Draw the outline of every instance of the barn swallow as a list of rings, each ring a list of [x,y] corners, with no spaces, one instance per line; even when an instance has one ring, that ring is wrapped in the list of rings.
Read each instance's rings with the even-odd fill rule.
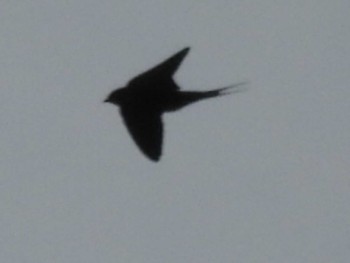
[[[236,88],[245,83],[240,83],[218,89],[206,91],[180,91],[180,88],[173,79],[172,77],[191,48],[186,47],[169,58],[152,68],[131,79],[126,86],[113,91],[104,101],[119,106],[121,115],[128,130],[139,149],[149,158],[153,161],[159,161],[162,151],[163,132],[162,113],[175,111],[187,105],[204,99],[211,98],[227,94],[237,90]]]

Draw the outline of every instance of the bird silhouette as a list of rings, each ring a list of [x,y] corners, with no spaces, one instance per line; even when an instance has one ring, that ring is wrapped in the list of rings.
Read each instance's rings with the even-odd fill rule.
[[[131,136],[141,151],[149,158],[154,161],[158,161],[161,157],[162,149],[163,134],[162,113],[175,111],[187,105],[201,100],[231,93],[230,91],[239,91],[235,89],[245,83],[239,83],[229,86],[213,90],[205,91],[180,91],[180,89],[173,79],[174,74],[189,51],[190,47],[186,47],[161,63],[130,80],[126,86],[113,91],[109,95],[104,101],[119,106],[121,115]]]

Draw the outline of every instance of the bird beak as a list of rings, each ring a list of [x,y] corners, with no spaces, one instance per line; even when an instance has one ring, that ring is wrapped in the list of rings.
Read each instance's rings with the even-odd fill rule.
[[[103,101],[105,103],[109,102],[108,98]]]

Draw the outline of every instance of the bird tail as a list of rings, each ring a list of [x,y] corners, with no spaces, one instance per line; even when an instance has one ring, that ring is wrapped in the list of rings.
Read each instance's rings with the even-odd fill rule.
[[[213,90],[212,90],[205,92],[206,97],[213,97],[226,95],[243,91],[245,89],[241,87],[246,84],[248,83],[246,82],[241,82],[239,83],[238,83],[228,86]]]
[[[248,82],[242,82],[240,83],[239,83],[228,86],[213,90],[205,91],[185,91],[181,92],[181,103],[179,103],[175,109],[178,109],[183,107],[189,104],[200,101],[205,99],[226,95],[243,91],[242,86]]]

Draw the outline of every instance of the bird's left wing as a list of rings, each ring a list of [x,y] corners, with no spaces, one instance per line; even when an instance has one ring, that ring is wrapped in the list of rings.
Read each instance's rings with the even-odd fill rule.
[[[158,161],[161,155],[163,135],[163,127],[161,119],[161,114],[154,112],[134,110],[135,109],[122,107],[121,110],[121,114],[128,129],[133,139],[142,152],[153,161]]]

